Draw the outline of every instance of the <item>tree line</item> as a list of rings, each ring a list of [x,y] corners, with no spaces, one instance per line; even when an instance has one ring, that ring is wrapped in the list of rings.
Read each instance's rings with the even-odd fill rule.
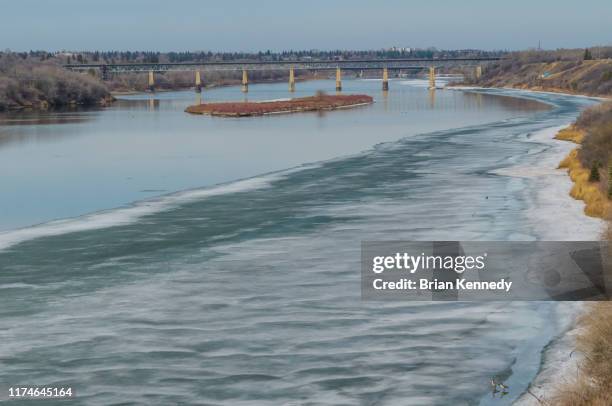
[[[506,51],[486,51],[473,49],[455,50],[439,50],[435,48],[420,49],[416,48],[390,48],[375,50],[291,50],[274,52],[270,50],[255,52],[229,52],[195,51],[164,52],[152,51],[80,51],[70,52],[66,51],[58,52],[39,51],[15,52],[5,51],[4,54],[13,54],[22,59],[55,60],[62,64],[93,63],[156,63],[197,62],[253,60],[262,61],[305,60],[342,60],[365,59],[402,58],[441,58],[464,57],[498,57],[504,55]]]

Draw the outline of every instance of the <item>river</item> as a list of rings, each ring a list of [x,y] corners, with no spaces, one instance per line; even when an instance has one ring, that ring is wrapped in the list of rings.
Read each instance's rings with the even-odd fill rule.
[[[107,109],[4,115],[0,124],[0,384],[72,385],[78,393],[76,402],[90,405],[115,403],[268,405],[289,404],[509,404],[522,394],[539,369],[541,349],[563,329],[557,303],[495,303],[369,302],[361,300],[359,260],[361,240],[531,240],[551,238],[566,229],[574,230],[573,239],[594,239],[599,222],[582,218],[579,202],[554,202],[566,194],[569,181],[553,166],[571,146],[551,141],[552,129],[571,122],[594,99],[503,90],[471,91],[427,90],[425,80],[397,80],[385,96],[376,80],[344,80],[344,93],[368,93],[376,99],[373,105],[342,111],[236,119],[191,116],[182,111],[197,98],[188,91],[126,96]],[[286,83],[250,85],[248,100],[290,98]],[[204,90],[204,100],[239,100],[246,97],[235,87]],[[295,97],[333,88],[332,81],[299,82]],[[491,396],[489,382],[496,375],[509,384],[509,394],[501,400]]]

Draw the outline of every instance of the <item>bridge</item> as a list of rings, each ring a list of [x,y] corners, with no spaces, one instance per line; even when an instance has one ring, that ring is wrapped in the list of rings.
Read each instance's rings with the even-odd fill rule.
[[[341,92],[341,84],[342,70],[353,71],[382,70],[383,90],[388,90],[388,70],[417,71],[429,69],[430,88],[435,88],[435,70],[443,67],[474,66],[477,78],[481,75],[483,65],[504,59],[500,57],[459,57],[455,58],[412,58],[378,59],[324,60],[303,59],[297,60],[268,61],[252,60],[189,62],[173,62],[109,63],[65,64],[64,68],[74,71],[85,71],[98,70],[104,79],[110,74],[115,74],[139,72],[148,72],[149,78],[149,87],[153,92],[155,85],[154,74],[172,71],[195,71],[195,88],[199,93],[202,88],[200,72],[213,71],[242,71],[242,92],[248,92],[248,71],[267,70],[289,70],[289,91],[295,90],[295,80],[294,71],[301,70],[319,71],[336,70],[336,90]]]

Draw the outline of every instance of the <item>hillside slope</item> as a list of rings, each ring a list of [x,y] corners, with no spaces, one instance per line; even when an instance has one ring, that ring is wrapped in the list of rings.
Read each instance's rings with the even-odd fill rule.
[[[485,69],[482,76],[479,80],[473,79],[468,83],[486,87],[507,87],[536,90],[562,92],[606,97],[612,96],[612,59],[602,59],[598,60],[581,60],[525,63],[519,60],[508,60],[490,66]]]

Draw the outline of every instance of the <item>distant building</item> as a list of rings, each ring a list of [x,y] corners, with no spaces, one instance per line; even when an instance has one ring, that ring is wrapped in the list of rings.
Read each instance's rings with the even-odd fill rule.
[[[412,52],[412,48],[408,47],[397,47],[395,46],[388,49],[390,51],[404,53],[408,53]]]

